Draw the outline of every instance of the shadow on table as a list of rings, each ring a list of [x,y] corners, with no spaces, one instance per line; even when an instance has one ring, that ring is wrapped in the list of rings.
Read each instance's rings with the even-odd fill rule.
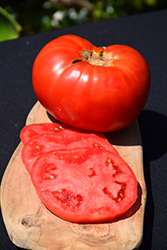
[[[142,140],[143,150],[144,168],[144,172],[147,189],[147,200],[145,213],[144,226],[144,232],[143,239],[142,243],[140,247],[140,250],[146,250],[144,249],[151,250],[152,234],[154,215],[154,205],[153,201],[151,188],[150,171],[150,162],[159,158],[164,154],[167,152],[167,117],[159,113],[152,111],[147,110],[143,110],[138,118],[140,129]]]

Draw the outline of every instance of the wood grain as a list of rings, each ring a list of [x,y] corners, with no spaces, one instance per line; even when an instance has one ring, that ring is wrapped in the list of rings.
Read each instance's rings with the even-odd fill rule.
[[[112,250],[129,250],[138,248],[141,242],[143,233],[143,223],[146,198],[146,189],[143,172],[143,167],[142,148],[139,128],[136,120],[126,128],[115,132],[105,133],[109,141],[118,151],[122,157],[130,166],[136,175],[138,182],[138,199],[134,205],[125,215],[118,219],[109,223],[93,224],[79,224],[67,222],[59,218],[48,211],[40,201],[32,184],[28,173],[25,168],[21,160],[20,154],[22,149],[22,143],[19,144],[9,162],[3,177],[1,184],[1,208],[4,221],[9,237],[14,244],[22,248],[36,250]],[[48,122],[54,121],[54,119],[48,115],[43,107],[37,102],[27,117],[26,124],[30,124]]]

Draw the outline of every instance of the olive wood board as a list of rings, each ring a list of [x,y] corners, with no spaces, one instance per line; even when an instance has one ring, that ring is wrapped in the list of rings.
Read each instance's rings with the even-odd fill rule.
[[[111,222],[95,224],[80,224],[68,222],[59,218],[53,214],[41,203],[31,182],[30,177],[22,162],[21,158],[22,142],[19,143],[9,162],[1,182],[1,210],[5,226],[10,239],[16,246],[26,249],[37,250],[125,250],[138,249],[141,243],[143,234],[143,228],[144,214],[146,199],[146,188],[143,171],[143,164],[142,147],[139,127],[136,119],[134,122],[124,129],[118,131],[105,133],[106,136],[110,142],[118,151],[121,156],[130,166],[136,175],[138,182],[138,199],[131,209],[123,216]],[[32,109],[27,117],[26,124],[30,124],[50,122],[54,121],[38,101]]]

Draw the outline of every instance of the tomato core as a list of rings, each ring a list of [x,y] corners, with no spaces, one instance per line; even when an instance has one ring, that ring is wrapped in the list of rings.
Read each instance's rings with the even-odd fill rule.
[[[117,58],[113,58],[111,54],[107,53],[106,53],[103,51],[101,51],[97,53],[93,51],[84,50],[80,53],[83,59],[83,61],[86,61],[92,65],[98,66],[102,66],[107,67],[112,66],[113,59],[114,60]]]

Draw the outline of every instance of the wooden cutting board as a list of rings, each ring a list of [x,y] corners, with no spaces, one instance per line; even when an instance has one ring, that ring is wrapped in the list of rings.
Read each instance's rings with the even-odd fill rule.
[[[139,127],[136,119],[131,125],[122,130],[105,134],[110,142],[119,152],[122,157],[130,166],[133,170],[137,178],[139,184],[138,191],[138,199],[132,208],[122,217],[109,223],[93,224],[81,224],[71,223],[63,220],[54,215],[46,209],[37,196],[36,192],[31,182],[29,175],[22,162],[20,154],[22,149],[22,143],[19,144],[10,160],[3,177],[1,184],[1,207],[3,219],[9,236],[12,242],[19,247],[34,250],[121,250],[129,250],[138,248],[141,242],[143,233],[143,226],[144,212],[146,200],[146,189],[143,172],[143,167],[142,148]],[[27,118],[26,124],[30,124],[48,122],[54,121],[47,113],[38,101],[30,112]]]

